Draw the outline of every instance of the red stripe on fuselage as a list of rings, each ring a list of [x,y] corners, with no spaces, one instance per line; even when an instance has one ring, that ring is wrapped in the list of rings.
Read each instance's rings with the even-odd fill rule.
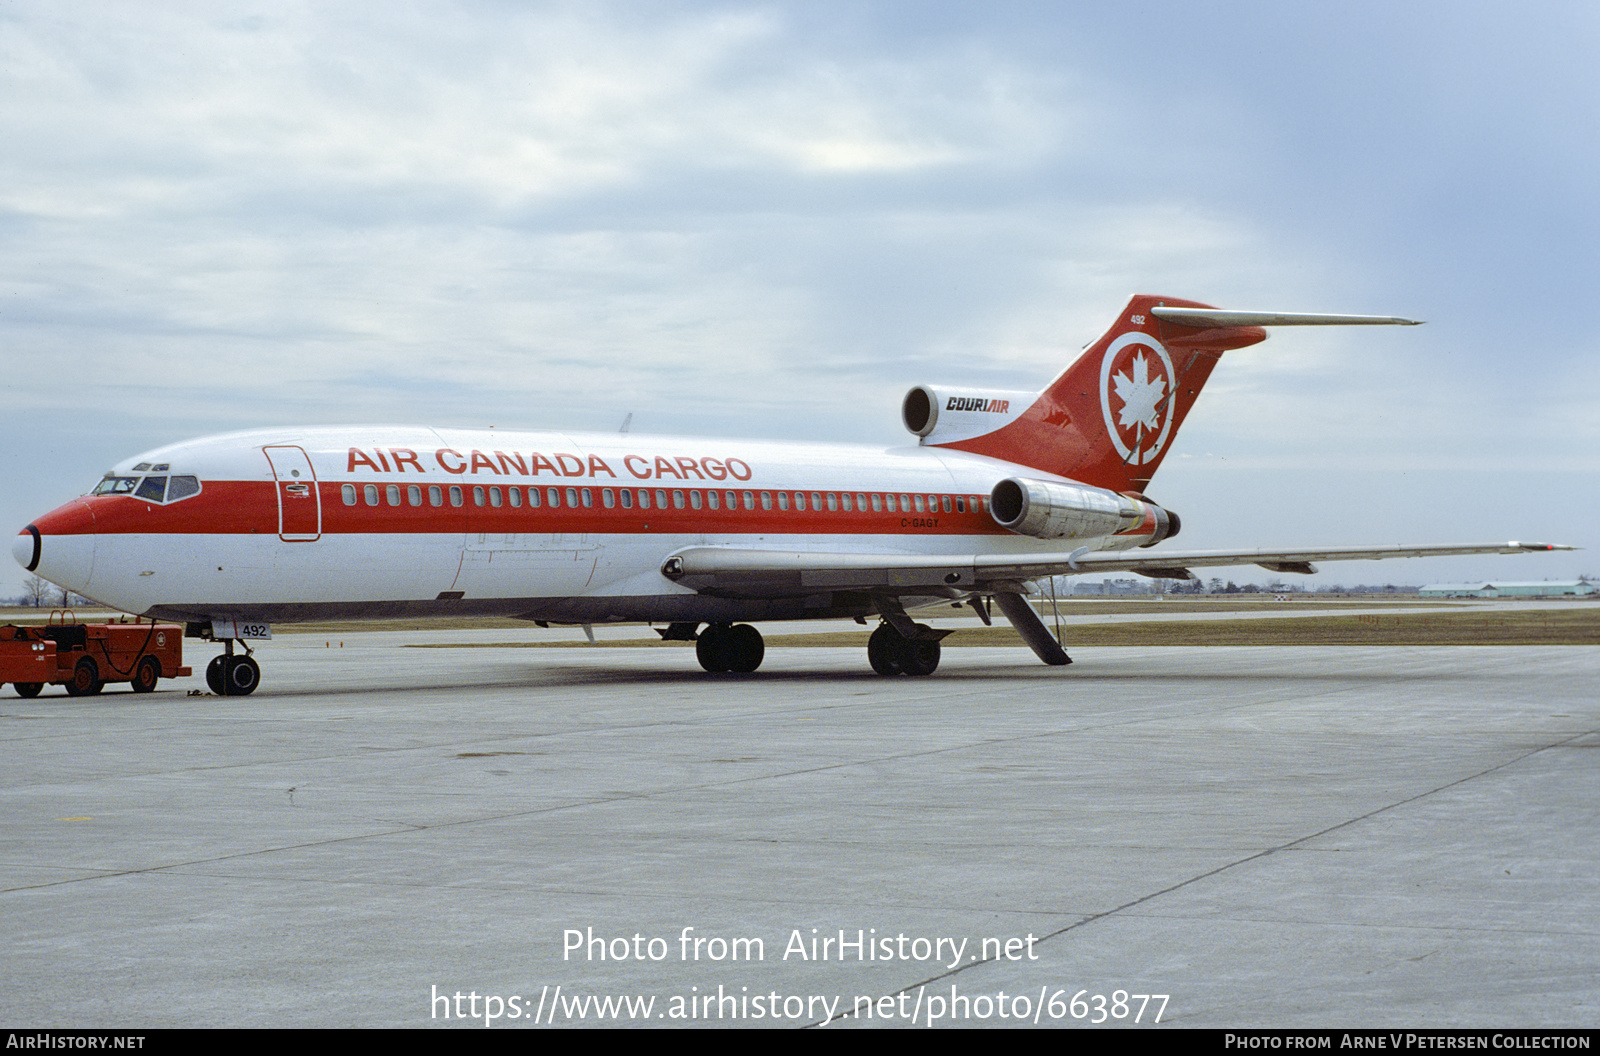
[[[559,487],[561,507],[550,506],[543,485],[539,507],[526,504],[510,506],[507,485],[499,485],[502,506],[475,505],[473,484],[461,484],[463,506],[450,505],[450,485],[441,485],[445,505],[431,506],[427,484],[422,486],[422,506],[411,506],[406,485],[400,485],[401,506],[388,506],[388,484],[376,484],[380,505],[366,505],[365,482],[356,484],[357,505],[345,505],[341,482],[320,482],[321,534],[391,533],[395,534],[506,533],[692,534],[841,535],[1009,535],[982,507],[988,500],[966,494],[922,493],[925,510],[827,510],[825,490],[822,509],[811,509],[813,492],[784,491],[792,508],[776,509],[777,489],[715,488],[722,509],[691,508],[691,493],[698,492],[704,505],[707,488]],[[201,494],[163,506],[125,495],[88,496],[68,504],[33,522],[43,535],[154,534],[276,535],[280,532],[277,485],[272,482],[205,481]],[[644,489],[650,492],[651,509],[639,509],[636,498]],[[747,489],[755,496],[757,509],[746,510],[742,499]],[[635,507],[621,506],[622,490],[633,493]],[[796,494],[804,494],[807,510],[793,509]],[[774,509],[762,509],[762,494],[773,495]],[[897,508],[913,496],[893,491]],[[738,498],[737,509],[726,508],[729,490]],[[656,491],[665,491],[669,505],[657,506]],[[610,491],[617,505],[607,509],[603,492]],[[568,506],[568,490],[577,493],[579,506]],[[673,500],[680,492],[686,508],[678,509]],[[925,509],[931,496],[937,500],[937,511]],[[944,499],[950,498],[952,512],[943,512]],[[593,506],[581,506],[585,490]],[[860,493],[851,491],[852,507]],[[955,512],[958,498],[965,512]]]

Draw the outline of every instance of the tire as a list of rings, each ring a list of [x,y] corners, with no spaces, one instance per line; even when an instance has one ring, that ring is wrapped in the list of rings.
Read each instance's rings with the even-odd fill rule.
[[[65,685],[66,692],[72,696],[83,696],[92,695],[99,692],[104,683],[99,679],[97,667],[93,659],[89,657],[81,657],[74,668],[72,676]]]
[[[930,676],[938,667],[941,657],[941,643],[936,639],[919,638],[911,641],[902,640],[901,667],[904,674],[911,676]],[[925,625],[917,624],[918,632],[932,630]]]
[[[207,685],[213,695],[220,696],[227,695],[223,680],[223,669],[226,656],[220,655],[211,660],[207,667],[205,677]]]
[[[724,673],[730,670],[732,658],[730,643],[729,628],[725,625],[708,625],[700,634],[696,641],[696,657],[703,669],[711,673]]]
[[[15,683],[14,687],[19,697],[26,698],[34,698],[40,695],[43,687],[43,683]]]
[[[763,636],[754,626],[741,624],[731,627],[727,633],[727,653],[729,660],[729,670],[738,673],[750,673],[755,671],[763,661],[765,648]]]
[[[225,696],[248,696],[259,686],[260,676],[259,666],[250,656],[237,656],[226,659],[224,666],[224,676]]]
[[[880,675],[890,677],[902,674],[901,656],[904,639],[887,624],[881,624],[868,639],[868,658],[873,670]]]
[[[160,676],[160,663],[154,656],[144,656],[139,662],[135,668],[131,682],[131,689],[137,693],[149,693],[155,689]]]

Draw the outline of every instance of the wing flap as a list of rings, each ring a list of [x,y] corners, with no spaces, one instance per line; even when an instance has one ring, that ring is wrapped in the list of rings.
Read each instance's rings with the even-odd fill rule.
[[[670,556],[661,568],[667,578],[702,593],[741,597],[790,597],[826,590],[857,590],[891,595],[1013,590],[1020,581],[1051,576],[1126,570],[1159,578],[1188,578],[1187,569],[1256,564],[1275,572],[1315,572],[1313,562],[1486,554],[1508,554],[1577,549],[1567,545],[1510,541],[1502,543],[1440,544],[1305,548],[1296,550],[1082,551],[1029,554],[923,555],[904,553],[840,553],[703,546],[685,548]]]

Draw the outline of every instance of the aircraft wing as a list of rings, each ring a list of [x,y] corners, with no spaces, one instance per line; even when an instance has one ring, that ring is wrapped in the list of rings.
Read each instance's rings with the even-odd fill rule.
[[[840,553],[699,546],[679,550],[665,561],[661,571],[670,579],[703,593],[740,598],[791,596],[825,590],[858,590],[882,595],[961,594],[977,591],[1021,592],[1023,581],[1057,575],[1129,571],[1156,578],[1193,579],[1191,568],[1254,564],[1275,572],[1313,573],[1313,562],[1479,554],[1506,554],[1576,549],[1567,545],[1510,541],[1502,543],[1322,547],[1287,550],[1245,549],[1241,550],[1083,551],[1030,554],[917,555],[898,553]]]

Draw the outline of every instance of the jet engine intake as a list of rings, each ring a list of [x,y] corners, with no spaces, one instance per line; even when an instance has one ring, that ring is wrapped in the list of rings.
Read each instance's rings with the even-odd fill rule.
[[[910,390],[902,403],[902,419],[905,427],[925,444],[946,443],[987,434],[1013,421],[1033,404],[1039,394],[1022,391],[937,387],[924,385]]]
[[[1177,515],[1149,501],[1085,485],[1025,478],[1008,478],[997,483],[991,492],[990,511],[996,522],[1015,533],[1041,538],[1092,538],[1113,535],[1150,537],[1137,545],[1149,546],[1176,535],[1181,524]]]

